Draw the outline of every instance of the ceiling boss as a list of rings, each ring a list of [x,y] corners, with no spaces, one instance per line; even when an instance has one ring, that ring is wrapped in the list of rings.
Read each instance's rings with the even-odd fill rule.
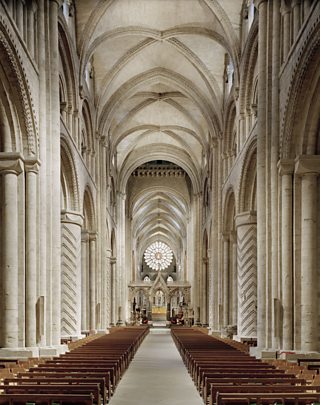
[[[158,270],[157,271],[166,269],[171,264],[173,257],[173,253],[168,245],[160,241],[156,241],[147,248],[144,253],[144,258],[148,266],[154,270]]]

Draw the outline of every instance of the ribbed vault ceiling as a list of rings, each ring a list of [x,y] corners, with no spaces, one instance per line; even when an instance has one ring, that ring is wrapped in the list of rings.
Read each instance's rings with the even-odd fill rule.
[[[119,188],[127,192],[127,182],[133,170],[148,161],[160,159],[172,162],[183,168],[190,178],[192,193],[200,192],[203,167],[212,140],[221,136],[223,124],[224,77],[226,54],[233,63],[235,77],[238,71],[239,39],[239,28],[242,0],[87,0],[77,2],[77,25],[82,77],[89,63],[93,65],[95,81],[95,99],[97,111],[96,121],[99,134],[107,137],[111,152],[115,159],[119,176]],[[142,250],[161,229],[162,239],[172,238],[170,245],[178,250],[186,236],[189,201],[175,190],[169,190],[165,193],[147,188],[136,196],[130,207],[131,211],[133,236]]]

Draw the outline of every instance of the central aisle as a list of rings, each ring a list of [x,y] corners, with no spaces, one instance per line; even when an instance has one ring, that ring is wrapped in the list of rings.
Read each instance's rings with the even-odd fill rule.
[[[135,356],[117,387],[114,396],[111,398],[110,405],[156,405],[160,404],[167,405],[203,405],[203,402],[192,380],[170,335],[170,329],[150,329],[150,332],[138,350]]]

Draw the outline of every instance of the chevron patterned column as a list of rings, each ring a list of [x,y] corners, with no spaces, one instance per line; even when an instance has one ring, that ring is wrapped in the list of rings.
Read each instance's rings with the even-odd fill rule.
[[[238,338],[257,338],[257,235],[256,212],[247,212],[241,214],[236,217],[237,235],[238,277]]]
[[[79,338],[81,335],[81,236],[82,216],[73,212],[64,212],[61,219],[62,235],[62,253],[61,276],[61,337],[75,337]]]

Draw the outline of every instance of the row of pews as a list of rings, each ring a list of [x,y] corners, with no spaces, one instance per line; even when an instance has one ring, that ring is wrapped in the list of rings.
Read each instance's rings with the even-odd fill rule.
[[[278,369],[274,365],[252,357],[247,353],[229,345],[224,341],[205,334],[196,329],[184,328],[172,328],[172,336],[186,366],[198,390],[202,396],[205,404],[227,405],[248,405],[252,404],[263,405],[277,404],[294,405],[320,404],[320,383],[307,384],[306,380],[302,378],[297,378],[294,372],[290,373],[290,370]]]
[[[147,327],[129,327],[127,328],[117,328],[115,332],[90,340],[87,344],[78,346],[71,351],[58,357],[47,360],[29,368],[28,371],[16,372],[15,376],[3,378],[0,388],[0,405],[44,404],[49,405],[55,404],[64,405],[74,404],[81,405],[106,404],[110,399],[120,379],[149,330]]]

